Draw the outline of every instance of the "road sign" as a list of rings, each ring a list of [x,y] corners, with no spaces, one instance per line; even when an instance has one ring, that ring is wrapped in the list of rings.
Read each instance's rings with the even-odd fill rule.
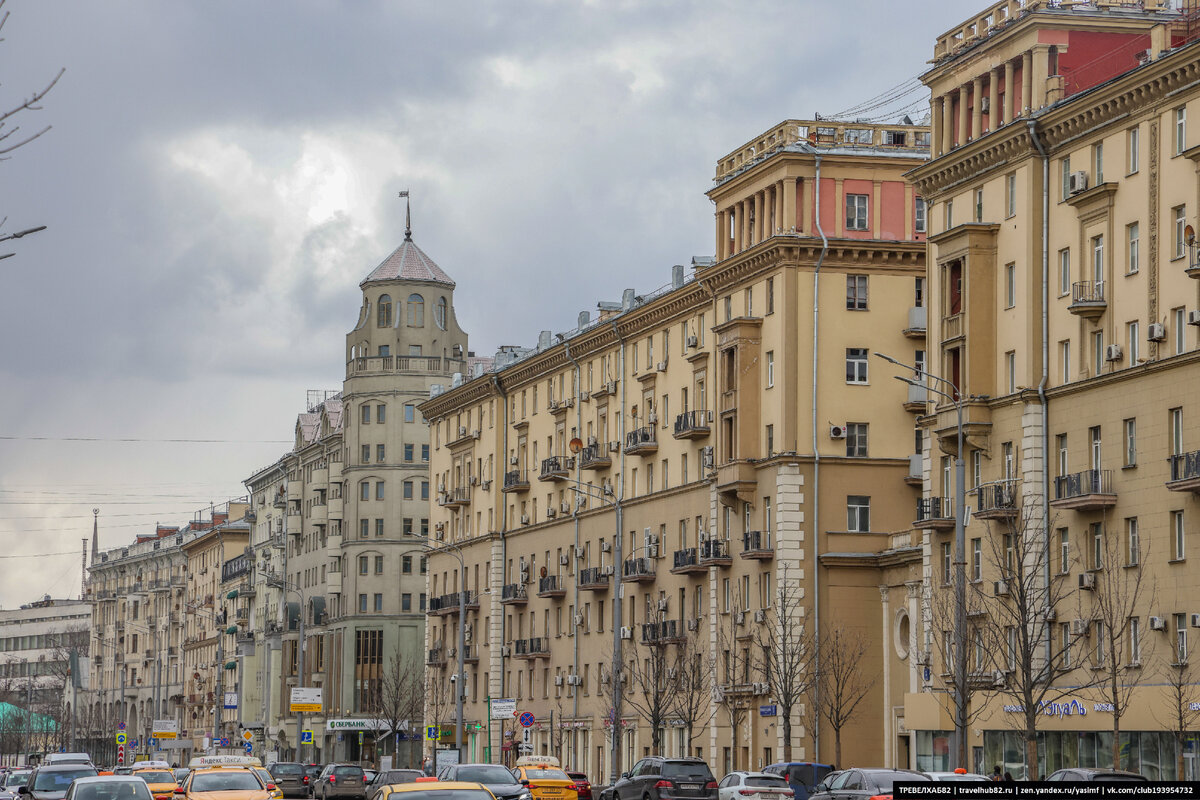
[[[157,749],[159,743],[157,738],[151,737],[148,740],[148,745],[149,747]]]
[[[291,713],[302,712],[320,712],[322,708],[322,687],[296,687],[291,689],[290,702],[290,709]]]
[[[224,709],[236,709],[238,706],[238,696],[237,692],[224,692],[224,703],[223,705]]]
[[[516,715],[516,699],[491,699],[491,718],[494,720],[503,720],[510,719]]]
[[[231,746],[231,742],[229,738],[225,738],[221,738],[219,743],[221,747],[227,748]]]
[[[121,745],[125,745],[127,741],[127,735],[123,732],[118,732],[116,735],[116,744]]]
[[[761,717],[770,717],[777,716],[777,704],[771,704],[769,705],[761,705],[759,708],[759,713]]]
[[[123,745],[119,745],[117,748],[117,763],[121,765],[125,764],[125,749]]]
[[[242,732],[242,739],[248,743],[252,741],[253,737],[253,733],[248,730]]]
[[[300,743],[313,743],[313,730],[303,730],[301,733]]]
[[[526,711],[521,714],[519,718],[519,722],[522,726],[527,728],[532,726],[536,722],[535,715],[531,712]]]
[[[438,726],[427,726],[427,738],[431,740],[440,740],[440,731]]]
[[[248,756],[253,754],[253,746],[250,742],[246,742],[244,746],[245,752]]]
[[[154,720],[152,724],[152,733],[155,738],[160,739],[174,739],[178,738],[178,723],[174,720]]]
[[[522,732],[523,736],[522,738],[523,744],[528,745],[532,743],[532,730],[529,728],[525,728]]]
[[[134,739],[129,740],[128,745],[132,748],[136,748],[140,745],[139,744],[138,740],[136,738]]]
[[[118,725],[118,730],[123,731],[126,729],[126,723],[121,721]]]

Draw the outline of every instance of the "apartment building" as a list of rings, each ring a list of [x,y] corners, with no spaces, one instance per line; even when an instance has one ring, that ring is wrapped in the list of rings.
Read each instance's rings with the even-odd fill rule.
[[[1010,619],[996,647],[982,647],[988,623],[971,621],[970,668],[987,690],[971,694],[970,766],[1025,773],[1025,750],[1013,684],[1021,681],[1019,629],[1031,630],[1038,647],[1035,667],[1051,669],[1057,690],[1038,725],[1041,774],[1069,765],[1112,766],[1114,715],[1120,714],[1122,766],[1154,777],[1195,779],[1195,746],[1177,752],[1170,720],[1178,718],[1168,685],[1188,682],[1189,633],[1200,625],[1189,549],[1200,463],[1188,424],[1200,369],[1200,293],[1193,233],[1199,201],[1200,140],[1187,124],[1200,110],[1195,5],[1163,2],[996,2],[937,39],[931,68],[922,78],[932,91],[934,159],[910,175],[929,207],[929,369],[958,388],[964,419],[966,473],[974,515],[966,528],[966,568],[972,594],[991,603],[989,617]],[[904,716],[918,768],[952,768],[945,744],[953,722],[938,699],[950,651],[939,645],[935,605],[951,581],[953,458],[958,448],[955,403],[938,399],[920,422],[925,433],[923,500],[917,513],[925,567],[921,624],[926,667],[920,692],[906,694]],[[1039,611],[1022,626],[1010,618],[1031,565]]]
[[[447,385],[472,366],[466,335],[458,325],[453,306],[454,281],[415,244],[408,230],[404,242],[359,284],[364,297],[356,322],[346,338],[345,378],[340,392],[318,393],[296,421],[294,449],[247,479],[254,511],[255,591],[249,611],[254,644],[244,663],[250,703],[244,714],[245,725],[263,731],[260,746],[285,758],[296,754],[296,716],[289,711],[291,687],[322,687],[323,712],[305,717],[304,726],[314,731],[314,743],[303,755],[314,760],[372,760],[401,746],[396,763],[418,763],[420,750],[410,725],[396,732],[381,724],[384,684],[398,658],[406,671],[419,670],[425,622],[425,539],[429,529],[429,431],[416,408],[435,384]],[[301,618],[304,624],[303,659],[299,639]]]
[[[766,632],[825,626],[872,640],[862,653],[862,673],[879,674],[861,714],[841,734],[844,760],[873,761],[883,741],[884,702],[899,707],[914,678],[878,643],[880,608],[891,618],[917,609],[921,551],[907,532],[921,474],[914,423],[925,407],[924,390],[898,384],[870,353],[880,351],[908,364],[922,365],[925,333],[925,206],[902,176],[928,158],[928,127],[787,120],[719,160],[710,196],[715,205],[715,253],[673,269],[669,285],[641,296],[632,289],[566,334],[543,333],[536,349],[502,348],[492,370],[437,392],[419,410],[431,424],[436,553],[429,562],[426,725],[440,725],[443,743],[454,740],[455,698],[449,679],[464,660],[464,760],[512,761],[522,749],[552,753],[603,781],[651,751],[704,756],[718,770],[758,768],[785,754],[784,726],[790,723],[792,758],[833,758],[833,737],[826,725],[809,731],[802,701],[790,705],[786,724],[758,651]],[[489,698],[511,699],[536,716],[528,740],[512,723],[488,725]],[[624,688],[621,713],[614,712],[613,651],[620,646]]]

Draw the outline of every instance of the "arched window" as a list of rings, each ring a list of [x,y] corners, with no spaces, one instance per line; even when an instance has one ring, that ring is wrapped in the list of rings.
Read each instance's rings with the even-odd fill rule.
[[[413,294],[408,297],[407,305],[408,325],[414,327],[423,327],[424,300],[422,296],[418,294]]]
[[[445,298],[441,297],[438,301],[435,310],[435,322],[438,328],[442,330],[446,330],[446,321],[447,303]]]
[[[392,323],[392,305],[390,295],[385,294],[380,296],[378,301],[377,318],[377,327],[390,327]]]

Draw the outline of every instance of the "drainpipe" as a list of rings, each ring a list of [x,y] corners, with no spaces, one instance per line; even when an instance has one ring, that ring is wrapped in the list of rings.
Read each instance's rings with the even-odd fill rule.
[[[581,364],[571,355],[569,341],[564,341],[564,355],[575,365],[574,388],[575,405],[577,413],[576,435],[582,439]],[[574,546],[576,550],[581,546],[580,533],[580,501],[582,497],[581,490],[581,458],[578,452],[575,456],[576,489],[573,501],[574,535]],[[577,632],[573,637],[573,673],[579,676],[579,636]],[[573,594],[575,613],[578,614],[580,609],[580,595],[578,577],[574,582]],[[573,717],[577,719],[579,714],[579,692],[577,686],[573,694]],[[578,561],[573,550],[570,556],[570,563],[574,564],[578,575]],[[570,622],[573,632],[576,626],[573,618]],[[552,729],[550,737],[553,743],[554,734]],[[560,751],[559,758],[563,758]]]
[[[820,455],[818,443],[818,406],[819,326],[819,281],[821,269],[828,252],[828,240],[821,222],[821,191],[820,174],[822,157],[815,147],[806,143],[801,143],[803,149],[813,155],[815,160],[815,223],[822,242],[822,250],[815,267],[813,278],[813,343],[811,405],[811,433],[814,469],[813,480],[813,537],[814,641],[819,641],[820,621],[820,582],[819,561],[820,545],[819,541],[820,519]],[[814,758],[820,758],[820,724],[819,719],[814,726]],[[819,688],[815,688],[813,702],[819,705]],[[814,651],[815,664],[819,671],[820,666]]]
[[[1042,487],[1043,497],[1042,510],[1043,540],[1046,546],[1043,566],[1043,587],[1048,593],[1051,580],[1049,534],[1050,519],[1049,514],[1049,464],[1048,402],[1045,391],[1048,381],[1048,300],[1049,294],[1048,233],[1049,185],[1049,157],[1038,137],[1035,120],[1027,120],[1027,126],[1030,137],[1042,161],[1042,187],[1041,276],[1042,280],[1041,337],[1042,353],[1041,376],[1037,391],[1042,411],[1041,424],[1041,436],[1043,452]],[[1048,664],[1052,656],[1052,630],[1047,626],[1045,637],[1046,657]]]
[[[501,401],[501,416],[503,428],[503,448],[501,459],[507,459],[509,428],[508,415],[509,409],[505,393],[501,386],[497,373],[493,372],[491,378],[495,390]],[[508,506],[506,499],[501,505],[501,552],[500,567],[502,571],[506,568],[507,560]],[[501,694],[504,694],[504,662],[503,649],[499,648],[501,663],[499,673],[499,679],[501,683]],[[494,761],[496,755],[492,745],[489,719],[488,756],[489,763],[503,763]],[[504,613],[499,613],[502,632],[502,642],[507,632],[504,629]],[[507,462],[501,464],[501,482],[503,487],[503,475],[507,467]],[[486,576],[489,593],[492,588],[491,575]],[[503,745],[503,725],[501,725],[501,749]],[[490,696],[490,686],[488,690]]]
[[[614,318],[609,321],[620,346],[619,366],[621,394],[618,435],[621,446],[618,486],[614,488],[615,532],[613,547],[614,577],[613,616],[613,661],[610,678],[613,699],[612,744],[610,759],[610,785],[615,784],[620,775],[622,735],[621,712],[624,688],[622,671],[623,659],[621,634],[623,587],[621,579],[623,567],[622,549],[623,537],[623,514],[624,480],[626,463],[625,444],[626,394],[625,355],[625,341]]]

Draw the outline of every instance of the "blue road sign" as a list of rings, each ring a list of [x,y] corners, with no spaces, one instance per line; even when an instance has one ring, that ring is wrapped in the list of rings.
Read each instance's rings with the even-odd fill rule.
[[[528,728],[532,726],[535,722],[535,717],[533,713],[527,711],[520,714],[519,721],[522,726]]]

